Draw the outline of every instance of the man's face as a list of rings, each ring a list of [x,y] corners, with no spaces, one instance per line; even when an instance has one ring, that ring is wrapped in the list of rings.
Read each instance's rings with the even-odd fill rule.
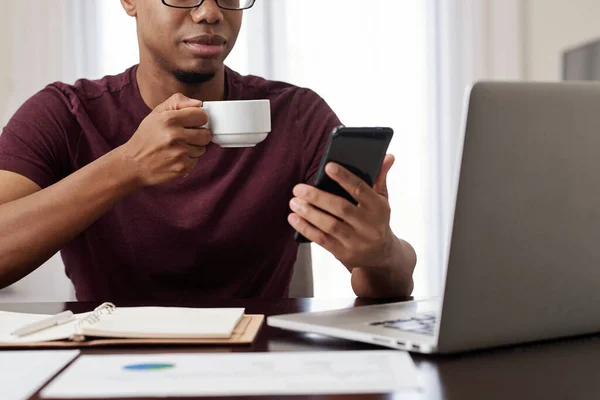
[[[178,75],[189,76],[212,76],[223,67],[224,61],[235,45],[241,27],[243,11],[221,10],[215,0],[204,0],[201,6],[193,9],[179,9],[166,6],[159,0],[121,0],[134,6],[138,27],[138,36],[142,50],[142,58],[147,53],[164,68]],[[175,5],[178,0],[172,0]]]

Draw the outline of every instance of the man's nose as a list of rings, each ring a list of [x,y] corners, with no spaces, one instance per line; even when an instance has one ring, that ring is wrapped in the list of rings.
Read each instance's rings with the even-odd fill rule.
[[[191,14],[194,21],[196,23],[217,24],[223,21],[223,14],[222,9],[219,8],[216,0],[204,0],[200,6],[192,9]]]

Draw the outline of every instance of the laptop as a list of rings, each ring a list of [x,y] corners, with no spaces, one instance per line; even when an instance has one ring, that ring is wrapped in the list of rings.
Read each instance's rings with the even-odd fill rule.
[[[333,311],[282,315],[269,317],[266,324],[284,329],[321,334],[421,353],[450,353],[600,332],[600,83],[539,83],[479,82],[469,90],[466,99],[462,146],[456,184],[453,220],[446,260],[443,294],[440,298],[360,307]]]

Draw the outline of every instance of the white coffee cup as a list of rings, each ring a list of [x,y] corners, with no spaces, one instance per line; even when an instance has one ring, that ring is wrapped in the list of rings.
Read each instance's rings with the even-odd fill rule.
[[[202,107],[208,115],[208,122],[206,126],[213,134],[213,142],[224,148],[249,147],[253,147],[257,144],[265,140],[271,130],[271,109],[269,100],[241,100],[239,101],[208,101],[203,103]]]

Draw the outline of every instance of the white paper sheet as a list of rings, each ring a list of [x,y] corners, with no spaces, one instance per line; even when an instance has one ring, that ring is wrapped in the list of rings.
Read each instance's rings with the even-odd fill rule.
[[[420,383],[414,363],[407,353],[399,351],[377,351],[249,353],[215,354],[104,355],[82,356],[41,392],[44,398],[114,398],[136,397],[268,395],[307,394],[388,393],[409,389],[419,389]]]
[[[0,399],[5,400],[24,400],[28,399],[44,384],[55,375],[79,354],[78,350],[72,351],[0,351]]]

